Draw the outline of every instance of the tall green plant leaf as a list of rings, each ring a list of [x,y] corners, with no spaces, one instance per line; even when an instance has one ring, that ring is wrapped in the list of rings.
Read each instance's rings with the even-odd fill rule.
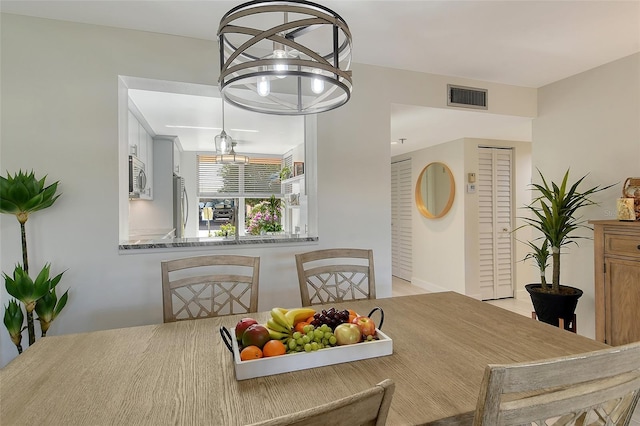
[[[17,348],[19,353],[22,353],[22,348],[21,343],[24,319],[24,315],[21,308],[18,304],[15,299],[9,301],[9,305],[5,307],[4,319],[4,324],[10,336],[12,341]]]
[[[50,265],[46,264],[43,268],[34,282],[19,264],[14,269],[13,278],[4,273],[6,290],[9,294],[22,302],[25,306],[27,312],[33,311],[36,301],[47,293],[50,287],[49,272]]]

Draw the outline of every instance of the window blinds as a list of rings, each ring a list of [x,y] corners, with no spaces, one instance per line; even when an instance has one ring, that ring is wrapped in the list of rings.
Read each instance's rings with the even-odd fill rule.
[[[254,198],[267,197],[272,195],[281,196],[281,188],[279,175],[281,168],[281,158],[251,158],[249,164],[245,165],[223,164],[215,163],[215,155],[197,155],[197,165],[198,197],[216,197],[220,195],[238,197],[250,197]]]

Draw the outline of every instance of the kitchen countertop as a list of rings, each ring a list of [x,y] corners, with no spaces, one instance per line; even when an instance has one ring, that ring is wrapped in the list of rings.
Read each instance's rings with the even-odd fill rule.
[[[301,243],[314,242],[318,241],[318,237],[298,237],[287,235],[276,235],[272,236],[249,236],[242,237],[237,241],[233,238],[218,237],[198,238],[145,239],[144,238],[121,241],[119,245],[119,250],[124,251],[132,251],[142,249],[162,249],[192,247],[205,247],[265,244],[286,243]]]

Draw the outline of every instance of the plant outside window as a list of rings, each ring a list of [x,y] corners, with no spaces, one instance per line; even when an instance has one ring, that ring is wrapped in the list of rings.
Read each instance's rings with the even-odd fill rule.
[[[281,232],[283,228],[281,223],[282,211],[282,199],[276,199],[273,194],[268,200],[261,201],[253,206],[247,215],[246,230],[248,234],[255,235],[259,235],[270,232]]]

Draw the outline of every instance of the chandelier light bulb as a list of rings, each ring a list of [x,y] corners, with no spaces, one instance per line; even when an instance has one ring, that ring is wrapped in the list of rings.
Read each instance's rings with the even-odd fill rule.
[[[257,92],[261,97],[265,97],[269,95],[270,93],[270,83],[269,79],[265,76],[260,76],[259,78],[258,76],[257,87]]]
[[[284,61],[287,57],[286,50],[276,49],[273,52],[273,57],[277,59],[281,59],[284,63]],[[286,64],[282,63],[279,63],[274,66],[275,71],[279,73],[283,73],[287,71],[288,68]],[[277,75],[278,78],[282,78],[286,77],[286,75]]]
[[[322,79],[318,78],[313,78],[311,81],[311,89],[313,93],[317,94],[321,94],[324,90],[324,82]],[[316,74],[320,74],[322,73],[318,70],[314,70],[315,75]]]
[[[223,131],[220,140],[220,148],[221,152],[228,152],[229,150],[228,138],[227,137],[226,132]]]

